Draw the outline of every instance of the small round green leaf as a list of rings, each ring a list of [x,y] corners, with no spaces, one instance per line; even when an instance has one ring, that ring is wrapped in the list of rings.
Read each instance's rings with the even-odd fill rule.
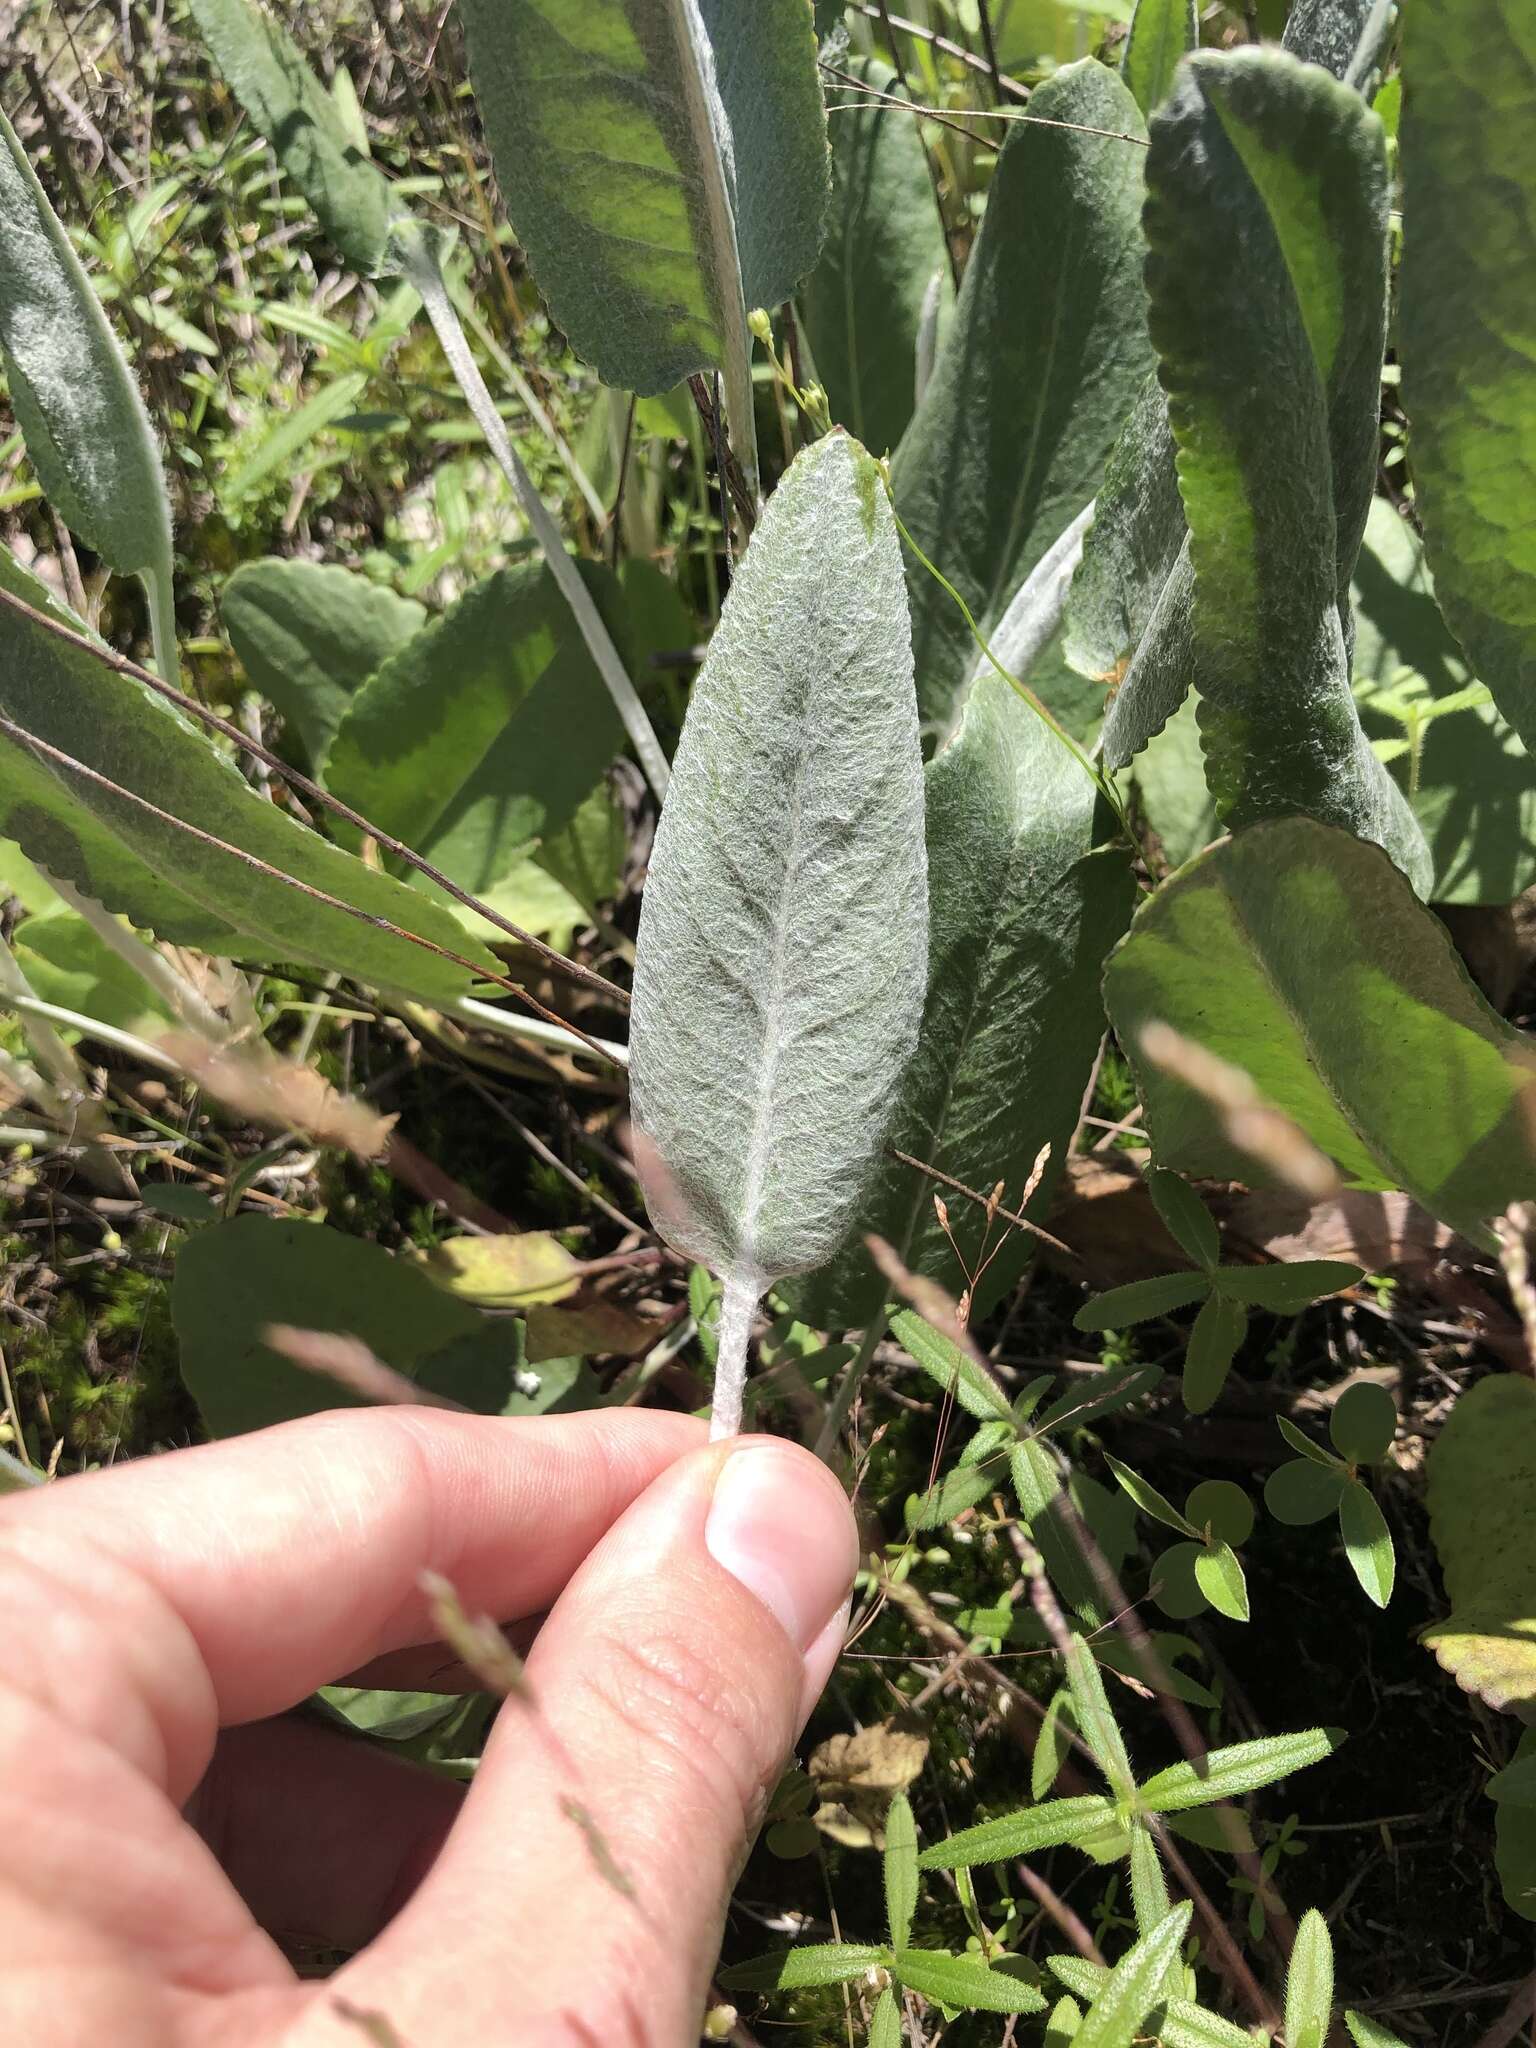
[[[1341,1455],[1353,1463],[1377,1463],[1383,1458],[1393,1439],[1397,1424],[1396,1405],[1386,1388],[1375,1383],[1363,1382],[1347,1388],[1334,1407],[1330,1427],[1331,1440]]]
[[[1205,1554],[1205,1547],[1197,1542],[1173,1544],[1152,1567],[1153,1597],[1160,1610],[1174,1620],[1187,1620],[1205,1611],[1209,1602],[1198,1576],[1198,1562]]]
[[[1279,1522],[1292,1526],[1305,1526],[1323,1519],[1338,1507],[1342,1491],[1347,1482],[1344,1474],[1306,1459],[1298,1459],[1284,1464],[1271,1474],[1265,1485],[1264,1500],[1267,1512]]]
[[[1194,1563],[1195,1578],[1200,1589],[1213,1608],[1230,1619],[1245,1622],[1249,1619],[1248,1595],[1242,1567],[1233,1550],[1224,1542],[1200,1548]]]
[[[1374,1496],[1358,1481],[1347,1481],[1339,1506],[1340,1525],[1350,1565],[1366,1594],[1377,1606],[1385,1608],[1390,1601],[1395,1578],[1395,1555],[1390,1532]]]
[[[1236,1548],[1246,1542],[1255,1525],[1255,1511],[1247,1492],[1233,1481],[1210,1480],[1201,1483],[1192,1490],[1186,1502],[1185,1513],[1188,1521],[1203,1533],[1208,1529],[1219,1539]]]
[[[819,1839],[818,1832],[811,1820],[795,1819],[774,1823],[766,1833],[766,1845],[771,1855],[784,1860],[797,1860],[814,1853]]]

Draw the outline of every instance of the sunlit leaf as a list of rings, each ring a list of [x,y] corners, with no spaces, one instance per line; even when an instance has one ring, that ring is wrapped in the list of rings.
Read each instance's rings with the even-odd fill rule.
[[[1050,1802],[981,1823],[919,1852],[920,1869],[948,1869],[1033,1855],[1046,1848],[1080,1840],[1113,1823],[1116,1814],[1112,1801],[1101,1796],[1087,1795]]]
[[[1140,1802],[1148,1810],[1162,1812],[1239,1798],[1332,1754],[1345,1739],[1339,1730],[1317,1729],[1241,1743],[1210,1752],[1199,1768],[1187,1761],[1172,1765],[1140,1786]]]
[[[1333,1953],[1327,1924],[1315,1909],[1309,1909],[1300,1920],[1288,1966],[1285,1991],[1285,2038],[1289,2048],[1322,2048],[1333,2019]]]
[[[1003,1964],[989,1963],[978,1954],[956,1955],[919,1949],[906,1949],[897,1952],[892,1966],[904,1985],[922,1996],[953,2008],[1002,2013],[1033,2013],[1045,2009],[1045,1999],[1032,1983]]]
[[[1097,1294],[1076,1311],[1073,1326],[1081,1330],[1118,1329],[1160,1316],[1207,1296],[1212,1282],[1205,1273],[1177,1272],[1152,1276]]]
[[[910,1941],[912,1922],[917,1902],[919,1885],[916,1826],[905,1791],[897,1791],[886,1814],[883,1867],[888,1927],[893,1946],[900,1950]]]
[[[1141,1937],[1110,1971],[1099,1988],[1075,2038],[1078,2048],[1131,2048],[1145,2018],[1161,1994],[1170,1964],[1177,1956],[1193,1910],[1187,1902],[1173,1909],[1155,1929]]]

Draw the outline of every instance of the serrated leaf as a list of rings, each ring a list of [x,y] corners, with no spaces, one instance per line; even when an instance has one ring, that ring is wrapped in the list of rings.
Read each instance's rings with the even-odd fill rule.
[[[1202,1546],[1194,1562],[1194,1571],[1197,1584],[1211,1606],[1229,1619],[1245,1623],[1249,1618],[1249,1603],[1246,1583],[1241,1564],[1229,1544],[1219,1541]]]
[[[1157,1521],[1187,1537],[1195,1537],[1200,1533],[1170,1502],[1147,1481],[1112,1455],[1106,1453],[1106,1460],[1120,1485],[1141,1510]]]
[[[1333,1407],[1330,1419],[1330,1435],[1338,1454],[1353,1463],[1378,1463],[1384,1458],[1394,1439],[1398,1420],[1395,1401],[1387,1388],[1372,1382],[1360,1382],[1345,1389]]]
[[[1315,1260],[1248,1267],[1224,1267],[1216,1283],[1224,1297],[1280,1314],[1296,1314],[1315,1301],[1357,1283],[1364,1276],[1360,1267],[1341,1261]]]
[[[172,561],[170,517],[156,441],[140,393],[87,274],[37,180],[8,120],[0,110],[0,348],[13,412],[42,489],[62,521],[118,572],[152,575],[168,587]]]
[[[831,194],[827,233],[817,265],[800,289],[799,303],[816,375],[827,392],[832,417],[878,454],[894,449],[911,417],[916,399],[917,344],[930,287],[941,296],[940,321],[953,297],[944,234],[917,121],[888,102],[907,98],[895,71],[877,58],[850,55],[837,65],[844,78],[830,79]]]
[[[921,828],[922,780],[900,557],[892,512],[873,461],[841,432],[802,453],[780,483],[740,565],[692,697],[651,861],[639,928],[631,1021],[631,1097],[648,1210],[673,1246],[712,1264],[740,1300],[831,1257],[857,1209],[916,1041],[927,970],[926,868]]]
[[[309,963],[432,1002],[464,992],[473,973],[381,927],[384,920],[494,968],[443,910],[324,840],[258,794],[182,715],[131,676],[114,673],[84,647],[68,644],[10,609],[0,610],[0,716],[82,766],[71,769],[55,756],[42,759],[13,736],[0,739],[0,829],[41,865],[163,939],[243,958]],[[285,882],[286,876],[339,901],[320,901]],[[2,560],[0,582],[11,582]]]
[[[1046,2001],[1032,1983],[977,1955],[909,1949],[897,1952],[892,1967],[904,1985],[922,1996],[954,2009],[1023,2014],[1044,2010]]]
[[[898,1951],[909,1944],[918,1895],[917,1832],[910,1804],[904,1791],[897,1791],[886,1814],[883,1868],[888,1927],[892,1944]]]
[[[1096,1294],[1074,1314],[1074,1328],[1087,1331],[1122,1328],[1166,1314],[1207,1296],[1211,1287],[1210,1277],[1202,1272],[1177,1272],[1153,1276]]]
[[[1173,1909],[1155,1929],[1140,1938],[1110,1971],[1093,2000],[1076,2037],[1077,2048],[1130,2048],[1146,2015],[1159,1998],[1171,1963],[1176,1959],[1193,1910],[1187,1902]]]
[[[1492,1010],[1473,986],[1446,935],[1381,852],[1329,827],[1298,818],[1257,826],[1200,857],[1158,891],[1105,967],[1109,1017],[1136,1070],[1149,1133],[1160,1159],[1193,1176],[1255,1180],[1264,1174],[1231,1140],[1205,1100],[1139,1058],[1140,1032],[1147,1021],[1162,1020],[1251,1075],[1261,1097],[1290,1116],[1356,1188],[1405,1187],[1433,1214],[1487,1246],[1487,1220],[1530,1192],[1536,1163],[1529,1111],[1536,1061],[1529,1043]],[[1433,1092],[1404,1088],[1407,1070],[1441,1077]]]
[[[1431,1529],[1452,1613],[1423,1632],[1423,1640],[1458,1683],[1499,1710],[1525,1714],[1536,1704],[1536,1455],[1536,1384],[1515,1374],[1501,1373],[1477,1382],[1457,1400],[1428,1457],[1428,1495]]]
[[[303,760],[312,767],[323,761],[335,732],[360,686],[427,624],[426,608],[355,572],[310,561],[274,559],[244,563],[226,583],[220,597],[220,611],[234,651],[253,687],[274,706],[298,741]]]
[[[605,383],[645,395],[663,393],[697,370],[721,369],[732,438],[748,474],[756,473],[747,312],[780,304],[816,264],[828,197],[828,145],[811,20],[802,0],[544,0],[539,7],[507,6],[503,0],[464,0],[471,76],[508,212],[553,317]]]
[[[1358,97],[1320,71],[1270,49],[1198,52],[1184,61],[1176,88],[1154,121],[1147,167],[1150,321],[1179,455],[1179,481],[1191,538],[1195,664],[1208,781],[1222,819],[1237,826],[1300,811],[1385,845],[1423,894],[1432,878],[1427,846],[1403,796],[1365,740],[1350,690],[1343,608],[1373,488],[1385,309],[1387,187],[1383,132]],[[1267,366],[1260,380],[1250,374],[1257,353]]]
[[[912,1309],[896,1310],[889,1318],[891,1332],[913,1360],[943,1392],[950,1394],[963,1410],[982,1421],[1014,1422],[1012,1407],[1003,1388],[975,1359]]]
[[[1220,1238],[1216,1224],[1201,1198],[1185,1179],[1165,1168],[1155,1166],[1145,1174],[1146,1184],[1161,1220],[1189,1258],[1199,1267],[1214,1270],[1220,1258]]]
[[[995,628],[1015,590],[1092,497],[1111,446],[1151,365],[1141,278],[1142,150],[1116,137],[1143,133],[1140,112],[1119,78],[1090,59],[1058,69],[1032,96],[1033,123],[1011,124],[990,187],[986,213],[969,261],[950,335],[892,466],[896,504],[919,546],[964,596],[984,634]],[[947,734],[957,720],[961,687],[973,670],[974,642],[953,600],[915,559],[909,565],[920,710],[926,729]],[[1107,136],[1039,125],[1047,120],[1111,132]]]
[[[1203,1303],[1191,1329],[1182,1376],[1182,1393],[1185,1407],[1192,1416],[1206,1413],[1213,1407],[1225,1383],[1232,1362],[1247,1333],[1248,1318],[1244,1307],[1217,1291]]]
[[[1525,149],[1509,152],[1506,138],[1525,134],[1536,111],[1536,23],[1527,9],[1503,7],[1499,0],[1463,0],[1457,7],[1418,8],[1405,23],[1401,66],[1405,91],[1402,141],[1404,236],[1398,319],[1404,402],[1413,424],[1415,497],[1441,609],[1502,712],[1530,749],[1536,745],[1536,559],[1525,542],[1525,506],[1536,483],[1536,382],[1532,375],[1523,284],[1536,250],[1536,169]]]
[[[376,273],[383,264],[394,208],[389,187],[357,140],[343,111],[319,81],[286,31],[250,0],[191,0],[192,12],[215,61],[253,125],[270,143],[284,172],[309,202],[327,235],[346,262],[367,276]]]
[[[1333,1999],[1333,1952],[1327,1925],[1316,1909],[1309,1909],[1300,1920],[1288,1965],[1285,1990],[1284,2032],[1287,2044],[1295,2044],[1295,2048],[1322,2048],[1332,2021]]]
[[[1346,2010],[1344,2020],[1352,2040],[1358,2048],[1409,2048],[1400,2036],[1365,2015]]]
[[[1236,1744],[1209,1753],[1200,1769],[1190,1762],[1180,1762],[1156,1774],[1140,1787],[1140,1804],[1149,1811],[1168,1812],[1240,1798],[1332,1754],[1345,1739],[1339,1730],[1317,1729]]]
[[[1004,1183],[1004,1206],[1014,1208],[1044,1142],[1052,1154],[1027,1213],[1043,1220],[1070,1149],[1073,1123],[1103,1033],[1102,1009],[1094,986],[1099,964],[1129,920],[1134,890],[1128,862],[1116,848],[1095,851],[1097,791],[1079,761],[1002,679],[993,673],[978,683],[967,701],[959,733],[924,773],[931,947],[922,1025],[892,1121],[889,1145],[975,1189]],[[795,1294],[803,1312],[826,1324],[860,1325],[878,1308],[884,1285],[861,1241],[865,1230],[884,1236],[911,1268],[957,1290],[965,1282],[934,1208],[935,1193],[945,1196],[954,1237],[977,1266],[983,1241],[995,1249],[972,1303],[982,1313],[1016,1282],[1034,1248],[1031,1236],[1003,1220],[987,1231],[982,1209],[889,1155],[881,1163],[844,1255]]]
[[[624,743],[621,719],[551,571],[544,565],[526,564],[496,571],[408,641],[356,690],[337,728],[326,763],[326,780],[335,794],[472,891],[501,882],[529,843],[565,828]],[[613,627],[619,616],[619,589],[608,571],[586,564],[580,573]]]
[[[865,1945],[830,1943],[798,1947],[769,1954],[720,1971],[717,1979],[725,1989],[760,1992],[804,1988],[852,1981],[889,1960],[889,1951]]]
[[[919,1869],[950,1869],[1032,1855],[1046,1848],[1081,1840],[1114,1822],[1116,1816],[1113,1802],[1101,1796],[1087,1795],[1050,1802],[982,1823],[920,1851]]]
[[[1199,45],[1199,10],[1194,0],[1137,0],[1122,57],[1122,74],[1143,113],[1148,116],[1169,92],[1180,57]]]
[[[1389,1605],[1395,1577],[1395,1554],[1390,1533],[1376,1499],[1360,1481],[1347,1481],[1339,1502],[1339,1518],[1347,1559],[1364,1592],[1380,1608]]]

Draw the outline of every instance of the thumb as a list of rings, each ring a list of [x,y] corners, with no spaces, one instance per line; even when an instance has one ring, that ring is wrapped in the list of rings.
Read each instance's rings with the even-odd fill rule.
[[[640,2040],[664,2048],[696,2042],[728,1897],[777,1777],[842,1648],[859,1539],[842,1486],[811,1453],[775,1438],[749,1437],[705,1448],[670,1467],[613,1526],[570,1582],[540,1632],[527,1665],[534,1704],[504,1708],[465,1808],[435,1869],[379,1944],[353,1967],[369,1996],[414,2047],[514,2036],[532,2045]]]

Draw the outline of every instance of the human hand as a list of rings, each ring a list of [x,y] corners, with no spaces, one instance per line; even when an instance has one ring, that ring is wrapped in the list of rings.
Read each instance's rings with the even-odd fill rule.
[[[838,1656],[858,1549],[852,1516],[836,1480],[802,1449],[761,1437],[704,1447],[701,1425],[632,1410],[511,1422],[400,1409],[333,1413],[215,1446],[174,1453],[0,1500],[0,2038],[35,2048],[356,2048],[392,2039],[406,2048],[681,2048],[697,2039],[729,1889],[779,1770]],[[418,1580],[425,1569],[445,1575],[468,1610],[508,1622],[542,1616],[526,1663],[533,1704],[503,1708],[467,1798],[454,1785],[289,1711],[325,1682],[414,1686],[445,1663]],[[357,1953],[327,1982],[301,1982],[272,1937],[278,1931]]]

